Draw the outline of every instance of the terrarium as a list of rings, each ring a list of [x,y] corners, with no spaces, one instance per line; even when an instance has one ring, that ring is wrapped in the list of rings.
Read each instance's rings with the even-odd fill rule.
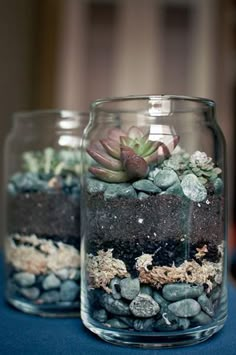
[[[215,118],[215,103],[207,99],[162,95],[115,98],[99,100],[92,103],[90,120],[84,134],[82,159],[83,169],[81,182],[82,206],[81,256],[82,262],[81,316],[85,326],[105,340],[115,343],[143,347],[166,347],[192,344],[205,340],[223,327],[227,313],[226,274],[226,241],[224,139]],[[88,166],[88,157],[92,158]]]
[[[8,302],[23,311],[47,316],[60,316],[77,315],[80,311],[80,183],[81,163],[80,148],[82,133],[88,121],[88,114],[64,110],[58,111],[50,110],[15,113],[13,120],[13,127],[7,139],[5,149],[5,176],[6,196],[5,227],[6,297]]]

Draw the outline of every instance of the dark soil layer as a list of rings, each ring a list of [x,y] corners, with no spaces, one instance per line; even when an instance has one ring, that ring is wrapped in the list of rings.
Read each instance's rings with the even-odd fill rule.
[[[172,265],[173,261],[178,265],[185,260],[193,258],[197,252],[196,247],[200,248],[206,244],[208,249],[206,259],[216,262],[219,260],[218,247],[224,237],[224,229],[223,198],[220,196],[209,196],[207,202],[196,203],[184,198],[172,195],[155,195],[143,200],[119,198],[105,201],[102,194],[89,195],[88,204],[89,209],[88,234],[88,252],[95,254],[98,250],[112,248],[114,257],[123,260],[130,271],[134,268],[135,258],[145,253],[155,254],[154,259],[154,265]]]
[[[15,197],[9,197],[8,204],[8,234],[17,233],[26,235],[35,234],[39,237],[52,239],[56,241],[61,241],[70,244],[78,246],[80,245],[80,201],[61,192],[51,194],[45,193],[33,193],[19,194]]]

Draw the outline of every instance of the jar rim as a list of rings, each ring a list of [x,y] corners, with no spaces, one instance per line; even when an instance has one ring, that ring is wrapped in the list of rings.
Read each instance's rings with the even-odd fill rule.
[[[51,114],[58,115],[65,119],[72,116],[76,115],[77,116],[88,116],[89,114],[89,112],[81,111],[77,110],[61,109],[38,109],[33,110],[27,110],[17,111],[13,113],[13,117],[14,119],[27,118],[31,118],[39,116],[47,115]]]
[[[155,100],[175,100],[190,101],[198,103],[202,103],[205,104],[210,107],[214,107],[216,102],[212,100],[207,98],[191,96],[166,94],[145,94],[143,95],[135,95],[119,96],[107,97],[98,99],[92,102],[90,106],[92,110],[93,109],[103,104],[110,103],[116,103],[120,101],[126,102],[130,101]]]

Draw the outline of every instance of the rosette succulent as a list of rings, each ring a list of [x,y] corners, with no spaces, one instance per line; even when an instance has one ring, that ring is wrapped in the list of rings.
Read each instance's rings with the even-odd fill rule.
[[[98,141],[90,145],[87,150],[88,154],[99,164],[90,167],[89,170],[96,178],[108,182],[125,182],[131,180],[141,179],[147,176],[150,166],[162,163],[164,159],[168,158],[178,143],[179,139],[178,135],[167,135],[160,141],[153,141],[149,140],[149,129],[132,126],[127,132],[127,133],[118,128],[114,128],[108,131],[107,138]]]

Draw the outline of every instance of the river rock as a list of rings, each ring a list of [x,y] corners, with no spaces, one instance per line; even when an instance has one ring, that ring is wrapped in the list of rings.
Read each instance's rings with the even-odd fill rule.
[[[53,289],[60,287],[61,282],[59,278],[58,278],[52,273],[45,277],[45,278],[42,283],[42,287],[46,290]]]
[[[93,313],[93,318],[98,321],[102,323],[107,321],[108,318],[107,313],[105,309],[98,309],[100,310],[95,310]]]
[[[40,298],[43,302],[44,303],[55,303],[59,302],[60,298],[59,292],[54,290],[50,290],[52,291],[47,291],[42,294]]]
[[[145,294],[146,294],[152,297],[153,295],[153,291],[152,287],[144,285],[141,285],[140,289],[140,293]],[[158,300],[157,302],[159,303]]]
[[[154,178],[154,184],[161,189],[166,189],[170,187],[172,185],[179,181],[178,176],[174,170],[167,169],[163,169],[158,171]]]
[[[143,192],[139,192],[138,195],[138,199],[141,200],[148,198],[150,195]]]
[[[201,312],[192,318],[191,319],[191,323],[195,325],[204,325],[208,324],[212,321],[211,317],[207,315],[207,314],[202,311]]]
[[[88,178],[87,181],[87,191],[91,194],[100,193],[98,192],[103,192],[105,191],[107,187],[107,183],[93,178]]]
[[[114,318],[110,319],[106,321],[106,325],[110,326],[112,328],[122,329],[126,329],[130,327],[129,326],[118,319],[117,318]]]
[[[133,198],[137,197],[137,195],[135,189],[130,184],[126,183],[121,183],[119,184],[109,184],[106,189],[104,193],[104,199],[109,199],[118,197]]]
[[[218,177],[218,178],[215,179],[213,183],[215,189],[215,193],[217,194],[221,194],[223,190],[223,186],[224,186],[222,179]]]
[[[179,320],[178,325],[179,325],[178,329],[183,330],[188,329],[190,325],[190,320],[187,318],[179,318]]]
[[[79,293],[80,289],[80,288],[77,283],[71,280],[66,280],[68,281],[63,282],[60,289],[60,297],[61,301],[63,301],[70,302],[75,300]]]
[[[121,290],[120,285],[120,280],[121,282],[120,278],[116,277],[112,279],[109,285],[109,287],[110,287],[112,291],[112,295],[114,299],[121,299],[121,295],[120,290]]]
[[[167,306],[169,302],[161,296],[159,292],[158,291],[154,291],[153,293],[153,297],[156,302],[162,307],[166,307]]]
[[[40,294],[40,292],[38,288],[34,287],[29,287],[31,288],[22,288],[19,290],[21,294],[25,297],[30,300],[34,300],[38,298]]]
[[[166,190],[167,193],[176,195],[181,196],[183,196],[183,190],[179,181],[175,183]]]
[[[130,309],[133,315],[137,317],[144,318],[148,318],[156,315],[160,310],[159,304],[150,296],[145,294],[139,294],[130,304]]]
[[[219,298],[221,294],[221,288],[218,286],[217,286],[211,291],[210,295],[210,299],[212,302],[213,303],[218,300],[219,300]]]
[[[206,199],[207,195],[207,191],[205,187],[194,174],[189,174],[184,176],[182,182],[181,181],[181,186],[183,190],[184,195],[194,202],[200,202]]]
[[[178,317],[182,317],[184,318],[189,317],[193,317],[200,313],[201,309],[200,305],[199,304],[196,300],[192,299],[186,299],[172,303],[168,305],[168,309],[172,312]]]
[[[143,320],[141,319],[136,319],[134,322],[133,326],[135,330],[140,331],[152,331],[153,327],[153,326],[155,322],[154,318],[150,318],[148,319]]]
[[[202,295],[198,297],[198,302],[200,305],[203,311],[210,316],[213,316],[214,315],[214,311],[212,301],[206,296],[207,295],[203,293]]]
[[[103,294],[100,300],[101,305],[109,312],[116,315],[127,316],[125,315],[130,315],[129,305],[122,300],[116,300],[110,295],[106,293],[104,294]]]
[[[176,283],[172,284],[168,284],[163,287],[162,294],[165,299],[169,301],[178,301],[184,298],[196,298],[200,296],[203,292],[204,288],[202,285],[197,285],[181,283],[179,284]]]
[[[161,189],[154,184],[154,183],[147,179],[142,179],[133,183],[133,186],[136,190],[149,193],[157,193],[161,192]]]
[[[134,319],[130,317],[129,317],[120,316],[116,318],[119,319],[124,323],[126,324],[131,328],[132,328],[134,324]]]
[[[29,287],[35,284],[36,279],[35,275],[27,272],[19,272],[14,275],[14,281],[19,285],[23,287]]]
[[[140,290],[140,283],[138,278],[135,278],[133,279],[129,277],[122,279],[120,282],[121,296],[126,299],[129,300],[133,300],[138,294]]]

